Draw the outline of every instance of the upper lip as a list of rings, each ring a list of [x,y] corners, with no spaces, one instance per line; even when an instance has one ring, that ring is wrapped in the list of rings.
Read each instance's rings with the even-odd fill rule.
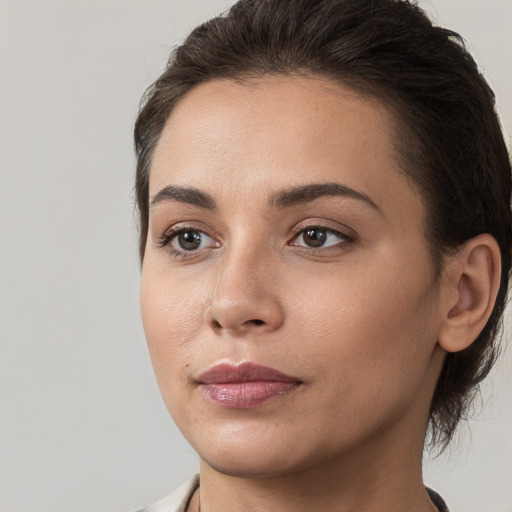
[[[198,381],[203,384],[241,383],[248,382],[264,381],[293,382],[301,382],[297,378],[290,376],[270,367],[265,366],[249,362],[247,362],[237,365],[227,363],[217,364],[199,376]]]

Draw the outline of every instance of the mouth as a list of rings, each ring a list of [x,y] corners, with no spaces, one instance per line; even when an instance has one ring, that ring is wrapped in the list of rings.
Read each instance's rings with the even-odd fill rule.
[[[269,401],[291,393],[299,388],[302,382],[296,378],[285,374],[275,369],[268,367],[251,363],[245,363],[238,365],[233,365],[224,363],[213,367],[201,375],[198,380],[204,394],[209,401],[222,407],[240,409],[252,409]]]

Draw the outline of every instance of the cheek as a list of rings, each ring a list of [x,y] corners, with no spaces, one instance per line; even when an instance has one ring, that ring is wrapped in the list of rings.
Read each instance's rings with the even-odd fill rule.
[[[427,272],[408,272],[404,265],[384,266],[377,262],[359,271],[356,267],[331,274],[329,279],[305,281],[303,290],[295,290],[294,296],[307,297],[296,304],[298,332],[310,334],[303,340],[307,343],[310,360],[315,360],[331,370],[331,377],[343,381],[344,385],[351,387],[374,385],[376,389],[386,383],[401,382],[407,377],[411,383],[426,369],[436,341],[434,302],[435,298],[431,277]]]
[[[140,298],[142,320],[150,354],[157,379],[162,389],[165,385],[168,379],[182,374],[188,363],[188,344],[197,337],[197,333],[202,327],[204,315],[204,298],[198,293],[193,293],[187,283],[178,283],[164,272],[153,272],[149,264],[142,272]]]
[[[353,436],[354,440],[365,433],[398,422],[420,398],[428,383],[427,375],[436,339],[433,323],[428,281],[397,281],[388,274],[359,274],[344,274],[344,281],[338,281],[334,275],[330,285],[325,284],[323,293],[319,290],[310,294],[309,307],[304,305],[301,311],[300,339],[305,343],[302,358],[308,364],[322,391],[313,405],[318,411],[317,422],[341,443],[345,436]]]

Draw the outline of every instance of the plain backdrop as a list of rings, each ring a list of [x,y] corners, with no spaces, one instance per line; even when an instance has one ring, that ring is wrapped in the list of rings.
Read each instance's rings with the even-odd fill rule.
[[[129,512],[163,497],[197,469],[197,458],[170,420],[158,393],[147,353],[138,309],[138,269],[133,192],[134,160],[132,146],[132,130],[140,96],[164,68],[170,49],[200,22],[229,7],[230,0],[5,0],[0,1],[0,259],[0,509],[4,512]],[[444,456],[426,463],[425,481],[444,495],[452,512],[512,512],[512,355],[508,349],[482,393],[476,417]],[[441,23],[462,33],[497,94],[499,109],[509,145],[512,131],[511,0],[434,0],[419,2]]]

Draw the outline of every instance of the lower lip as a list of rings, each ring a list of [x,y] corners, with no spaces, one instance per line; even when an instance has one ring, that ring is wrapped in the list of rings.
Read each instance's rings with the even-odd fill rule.
[[[227,383],[205,384],[202,385],[203,391],[208,399],[212,402],[225,408],[248,409],[254,408],[273,399],[290,393],[297,389],[300,384],[295,382],[269,381],[256,381],[252,382]]]

